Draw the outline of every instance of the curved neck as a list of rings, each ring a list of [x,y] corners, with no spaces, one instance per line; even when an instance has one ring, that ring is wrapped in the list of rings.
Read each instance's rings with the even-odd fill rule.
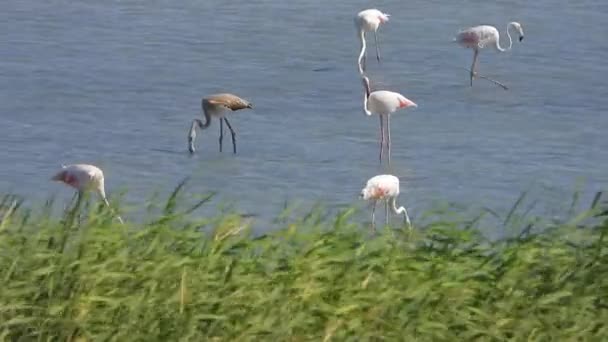
[[[362,76],[364,72],[362,65],[362,61],[365,54],[366,47],[365,36],[364,30],[361,27],[359,30],[359,36],[361,48],[360,53],[358,59],[358,64],[359,72]]]
[[[405,212],[407,210],[402,206],[398,208],[397,209],[396,203],[396,199],[397,198],[393,197],[391,199],[391,208],[394,214],[401,214]]]
[[[504,52],[510,50],[512,47],[512,38],[510,34],[509,29],[511,28],[511,24],[509,23],[507,26],[506,33],[509,39],[509,45],[506,49],[501,47],[499,41],[499,39],[497,39],[496,43],[496,47],[498,51]]]
[[[368,97],[366,96],[364,96],[364,113],[365,111],[366,115],[370,116],[373,114],[368,110],[367,106],[368,102]]]
[[[202,105],[202,109],[205,120],[204,122],[198,121],[198,124],[201,129],[204,129],[210,126],[211,122],[211,117],[207,110],[206,109],[204,103]]]
[[[366,115],[370,116],[373,114],[369,111],[368,106],[368,99],[370,95],[370,90],[369,85],[364,79],[364,95],[363,108]]]
[[[398,208],[396,206],[396,199],[397,198],[393,197],[391,199],[391,206],[390,206],[393,213],[399,215],[399,214],[403,214],[404,216],[404,221],[409,225],[407,226],[411,227],[411,223],[406,209],[402,206]]]

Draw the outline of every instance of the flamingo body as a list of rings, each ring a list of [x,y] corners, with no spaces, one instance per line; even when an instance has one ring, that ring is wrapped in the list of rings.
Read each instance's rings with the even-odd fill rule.
[[[411,223],[406,209],[402,207],[397,208],[396,203],[396,199],[400,193],[400,184],[399,180],[396,176],[388,174],[382,174],[373,177],[368,180],[365,187],[361,191],[361,197],[365,200],[372,201],[373,205],[372,210],[372,225],[375,231],[375,209],[377,201],[385,201],[386,209],[386,222],[389,223],[389,209],[396,214],[404,214],[404,220],[408,225],[411,230]]]
[[[92,190],[96,191],[102,198],[106,198],[104,186],[105,181],[103,171],[94,165],[84,164],[71,164],[73,165],[62,166],[62,169],[55,174],[52,178],[52,180],[62,182],[72,187],[81,192]]]
[[[377,31],[380,25],[389,21],[390,15],[383,12],[377,9],[367,9],[361,11],[356,15],[355,20],[355,24],[357,28],[366,32],[372,32]]]
[[[399,179],[395,176],[388,174],[381,174],[383,175],[378,175],[371,178],[367,181],[365,188],[362,188],[361,195],[364,200],[382,200],[398,196],[400,192],[400,184]]]
[[[368,102],[367,107],[370,114],[375,113],[383,115],[391,114],[401,109],[409,107],[416,107],[417,105],[412,101],[408,99],[400,93],[384,90],[380,90],[371,92],[368,98]]]

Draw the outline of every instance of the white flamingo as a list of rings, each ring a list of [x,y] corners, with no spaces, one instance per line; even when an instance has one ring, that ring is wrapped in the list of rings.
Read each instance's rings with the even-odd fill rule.
[[[106,197],[105,190],[105,183],[103,171],[94,165],[84,164],[74,164],[70,165],[62,165],[62,169],[55,174],[50,180],[62,182],[78,190],[79,199],[81,199],[84,193],[91,190],[96,191],[99,196],[112,212],[113,211]],[[121,217],[117,214],[117,218],[120,223],[124,223]]]
[[[404,222],[407,223],[409,229],[412,229],[411,223],[406,209],[402,206],[397,209],[396,199],[400,192],[400,186],[399,179],[395,176],[388,174],[381,174],[373,177],[368,180],[360,195],[365,200],[372,201],[372,227],[374,231],[376,230],[375,225],[375,212],[377,201],[381,200],[385,201],[386,221],[387,225],[389,222],[389,208],[395,214],[404,214]]]
[[[218,118],[220,122],[219,151],[222,152],[223,132],[223,123],[225,122],[231,133],[233,148],[233,153],[236,154],[236,134],[225,115],[228,110],[235,111],[247,108],[252,109],[253,105],[249,102],[235,95],[228,93],[218,94],[210,95],[202,99],[201,104],[203,113],[205,118],[205,122],[203,122],[199,119],[194,119],[189,130],[188,139],[189,150],[191,154],[195,152],[194,144],[196,136],[196,129],[197,125],[201,130],[210,127],[212,117]]]
[[[509,30],[512,28],[516,30],[520,42],[524,39],[524,33],[521,24],[517,22],[508,23],[506,32],[509,39],[509,46],[506,48],[501,47],[499,40],[499,31],[493,26],[487,25],[483,25],[472,27],[459,31],[453,41],[464,47],[473,49],[473,60],[470,71],[470,85],[472,86],[474,77],[477,76],[476,69],[479,51],[485,47],[488,46],[494,47],[497,51],[502,52],[508,51],[512,48],[513,42]],[[489,79],[490,80],[506,88],[504,85],[496,81]]]
[[[361,76],[364,72],[366,59],[366,45],[365,32],[373,32],[375,41],[377,59],[380,63],[380,57],[377,34],[377,31],[380,25],[389,21],[389,14],[384,13],[377,9],[367,9],[360,12],[355,16],[354,20],[356,28],[358,31],[361,49],[358,59],[358,65]]]
[[[375,113],[379,115],[380,121],[380,164],[382,161],[383,149],[386,140],[389,167],[390,165],[391,158],[390,151],[391,146],[390,133],[390,115],[400,109],[414,107],[418,105],[401,94],[395,92],[384,90],[371,91],[369,80],[365,75],[362,79],[365,91],[363,108],[365,113],[369,116]],[[386,139],[385,138],[384,119],[386,116]]]

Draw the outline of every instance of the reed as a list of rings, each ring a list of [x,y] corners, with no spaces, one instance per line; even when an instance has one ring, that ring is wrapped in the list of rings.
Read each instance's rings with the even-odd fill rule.
[[[411,235],[404,227],[383,228],[377,236],[371,236],[368,227],[354,220],[355,209],[346,209],[331,217],[319,209],[303,217],[281,220],[281,227],[263,235],[253,235],[239,214],[222,214],[218,217],[196,218],[191,212],[213,199],[207,195],[192,207],[178,202],[179,186],[156,217],[147,218],[145,223],[119,225],[104,207],[89,204],[67,209],[61,218],[50,215],[52,203],[37,211],[24,208],[20,199],[7,195],[0,205],[0,340],[12,341],[47,340],[72,341],[95,341],[316,340],[500,341],[599,340],[608,336],[608,283],[608,214],[599,194],[590,209],[536,233],[525,220],[516,219],[517,206],[494,222],[498,225],[516,222],[519,233],[499,241],[489,241],[479,232],[497,228],[482,225],[478,216],[470,220],[452,220],[452,215],[428,214],[424,223],[417,223]]]

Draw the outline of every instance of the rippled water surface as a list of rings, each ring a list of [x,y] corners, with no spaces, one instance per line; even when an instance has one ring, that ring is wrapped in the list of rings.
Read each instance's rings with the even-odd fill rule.
[[[414,215],[443,200],[507,210],[522,191],[532,189],[544,202],[565,202],[580,181],[588,193],[608,186],[608,83],[607,1],[603,0],[561,1],[379,1],[333,1],[125,0],[121,1],[5,0],[0,2],[0,171],[0,191],[20,193],[35,201],[57,194],[68,199],[72,192],[48,179],[61,163],[88,162],[104,168],[108,193],[128,187],[127,201],[137,206],[157,191],[166,193],[185,177],[190,175],[189,193],[219,191],[222,199],[235,203],[240,210],[270,217],[280,211],[285,200],[309,203],[320,200],[332,206],[356,203],[359,191],[369,177],[384,171],[378,163],[378,119],[362,113],[362,91],[355,64],[358,46],[352,18],[361,8],[378,7],[392,16],[379,32],[383,60],[380,66],[370,54],[367,70],[376,86],[400,92],[420,105],[416,110],[398,112],[392,119],[393,172],[403,180],[401,200]],[[232,155],[229,137],[223,155],[218,152],[218,122],[199,135],[197,155],[189,157],[185,137],[192,118],[200,116],[200,97],[219,91],[230,91],[254,102],[255,110],[235,113],[230,121],[238,132],[238,155]],[[508,20],[521,21],[527,37],[510,52],[501,54],[491,50],[481,52],[479,72],[511,86],[507,92],[481,79],[470,89],[466,71],[473,54],[450,42],[458,29],[481,23],[496,25],[503,34]]]

